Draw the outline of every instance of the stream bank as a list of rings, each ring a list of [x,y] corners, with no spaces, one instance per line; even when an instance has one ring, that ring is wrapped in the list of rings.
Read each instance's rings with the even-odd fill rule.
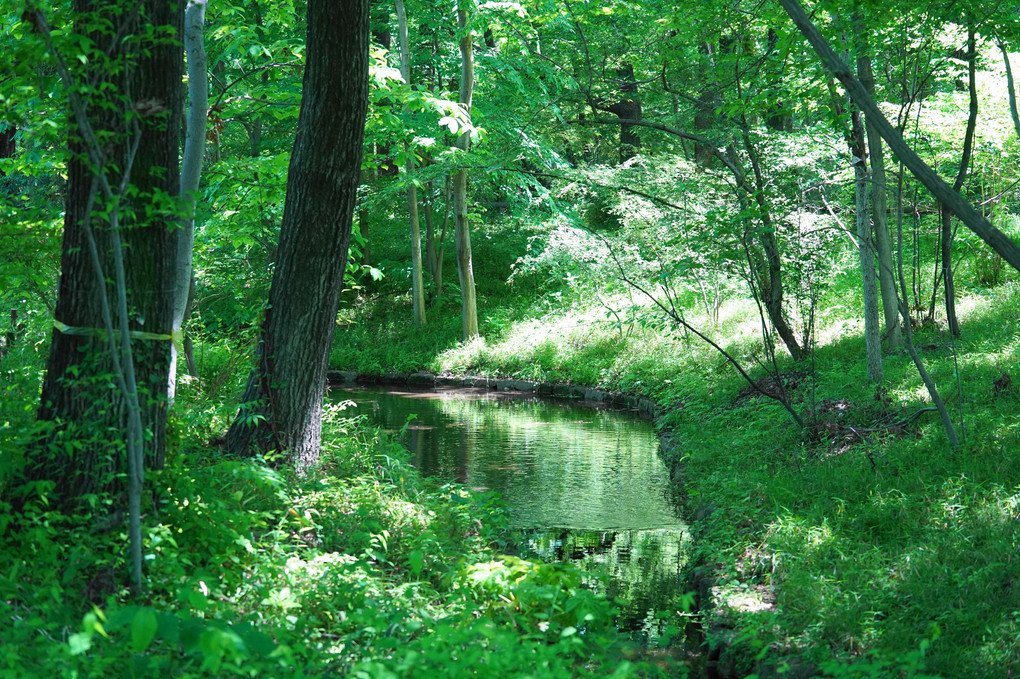
[[[583,401],[590,407],[602,407],[623,410],[661,425],[665,409],[654,400],[645,396],[597,389],[576,384],[543,382],[508,378],[502,379],[466,375],[458,376],[421,372],[376,374],[353,371],[330,371],[327,376],[330,388],[373,387],[400,387],[413,389],[462,388],[536,396],[541,398]],[[695,665],[710,679],[736,679],[744,675],[746,649],[740,647],[730,613],[747,606],[759,607],[772,598],[762,588],[758,588],[759,597],[718,601],[716,580],[719,569],[706,549],[696,549],[687,570],[686,588],[693,596],[687,633],[689,642],[696,641],[701,648],[693,649]],[[682,454],[670,428],[656,426],[656,432],[660,442],[659,454],[668,469],[671,482],[678,496],[684,497]],[[692,536],[705,533],[710,520],[719,518],[713,504],[704,504],[694,509],[680,502]],[[784,676],[797,678],[813,676],[814,667],[793,658],[783,659],[781,666],[789,673]],[[755,663],[758,676],[773,676],[779,664],[770,661]]]

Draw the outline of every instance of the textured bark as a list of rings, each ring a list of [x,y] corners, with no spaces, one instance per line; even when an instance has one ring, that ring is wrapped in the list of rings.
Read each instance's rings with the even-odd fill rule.
[[[633,65],[628,62],[623,62],[616,72],[621,81],[619,89],[622,99],[608,107],[608,111],[617,115],[621,119],[620,134],[619,155],[621,164],[634,157],[637,153],[641,146],[641,140],[632,121],[640,121],[642,117],[642,105],[636,94],[637,90]]]
[[[718,92],[718,84],[712,77],[699,94],[698,101],[695,107],[694,128],[699,134],[710,130],[718,123],[718,116],[716,111],[720,103]],[[715,144],[694,140],[694,148],[695,162],[702,167],[708,167],[717,157]],[[714,69],[714,46],[710,43],[703,43],[700,47],[707,59],[710,69]]]
[[[360,171],[368,86],[369,1],[309,0],[307,15],[307,55],[298,128],[288,174],[287,195],[275,268],[254,369],[245,390],[239,414],[227,435],[227,448],[238,454],[257,454],[276,450],[300,471],[318,462],[326,369],[349,246]]]
[[[462,299],[462,321],[463,339],[468,340],[478,335],[477,306],[467,205],[467,171],[462,169],[455,174],[453,181],[455,227],[455,237],[459,277]],[[460,103],[469,116],[471,112],[473,88],[473,43],[471,33],[467,26],[467,0],[460,0],[457,11],[458,25],[461,32],[460,47],[462,62],[460,86]],[[470,135],[466,132],[459,137],[456,146],[465,152],[469,151],[470,144]]]
[[[854,101],[873,122],[876,128],[893,152],[911,172],[936,198],[950,209],[978,236],[1015,269],[1020,270],[1020,248],[1007,236],[996,228],[956,191],[950,186],[918,156],[881,112],[872,98],[846,65],[842,62],[822,35],[806,15],[797,0],[779,0],[797,27],[818,54],[823,64],[840,82]]]
[[[121,489],[125,463],[121,437],[127,426],[124,394],[112,387],[115,373],[103,327],[102,298],[115,299],[115,285],[99,285],[90,257],[84,220],[94,191],[93,174],[81,136],[71,134],[60,279],[55,318],[62,326],[53,333],[37,418],[52,423],[44,439],[29,450],[25,475],[30,480],[53,480],[57,501],[68,506],[84,494]],[[134,105],[140,130],[130,179],[137,192],[119,212],[128,307],[132,313],[130,330],[169,336],[172,322],[174,248],[170,229],[178,221],[171,205],[157,211],[153,193],[178,194],[178,161],[183,57],[179,41],[183,20],[183,7],[155,0],[128,3],[128,10],[113,22],[129,21],[124,29],[129,35],[144,23],[170,27],[177,44],[148,44],[127,55],[132,45],[96,32],[89,37],[116,59],[127,58],[132,65],[114,75],[91,72],[84,77],[100,77],[119,98],[108,108],[91,99],[86,102],[90,125],[99,134],[111,134],[121,141],[107,144],[104,151],[111,164],[104,170],[113,187],[122,181],[112,166],[127,167],[128,143],[135,135],[125,122],[124,105]],[[165,452],[165,408],[170,342],[164,339],[136,339],[131,342],[141,404],[141,423],[148,432],[145,464],[150,468],[162,468]],[[109,282],[114,272],[111,231],[98,212],[91,219],[102,267]],[[103,2],[75,0],[76,12],[101,12],[110,8]]]

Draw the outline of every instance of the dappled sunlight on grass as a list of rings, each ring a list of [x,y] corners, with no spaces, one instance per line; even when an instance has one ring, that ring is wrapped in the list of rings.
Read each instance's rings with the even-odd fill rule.
[[[678,445],[669,464],[680,472],[691,510],[708,505],[717,509],[701,526],[699,549],[715,558],[717,612],[745,643],[793,649],[806,658],[870,661],[878,676],[894,676],[905,661],[953,676],[999,676],[1020,665],[1016,636],[1020,627],[1020,565],[1016,556],[1020,538],[1020,372],[1020,287],[1011,283],[993,289],[961,289],[958,305],[964,336],[953,341],[939,324],[916,329],[915,342],[965,440],[958,451],[951,451],[927,391],[905,351],[885,351],[882,389],[866,379],[862,322],[853,311],[859,296],[855,276],[847,272],[823,295],[835,305],[819,315],[812,358],[795,365],[781,346],[776,351],[780,371],[798,377],[790,383],[791,404],[806,418],[831,423],[829,429],[800,431],[776,403],[745,392],[747,385],[718,353],[703,342],[676,331],[648,300],[619,291],[585,299],[578,290],[573,305],[489,311],[493,333],[466,344],[451,339],[435,346],[422,366],[444,371],[582,384],[649,395],[670,409],[660,421]],[[739,293],[721,305],[718,325],[710,322],[695,295],[686,314],[691,323],[732,352],[758,381],[769,361],[763,347],[758,309]],[[827,439],[830,428],[834,437],[847,428],[858,433],[847,441]],[[979,644],[972,635],[984,629]]]

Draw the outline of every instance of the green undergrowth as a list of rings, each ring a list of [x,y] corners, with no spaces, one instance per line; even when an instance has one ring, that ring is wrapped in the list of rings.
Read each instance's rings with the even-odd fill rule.
[[[655,676],[660,670],[639,660],[615,629],[613,603],[581,587],[580,573],[568,566],[527,561],[498,551],[505,518],[494,498],[450,484],[422,480],[409,464],[406,450],[333,407],[328,413],[321,466],[299,478],[262,461],[230,459],[210,449],[177,441],[167,469],[149,477],[150,494],[144,512],[147,594],[133,600],[124,589],[125,526],[57,513],[48,505],[46,486],[32,488],[21,515],[1,512],[0,547],[5,563],[0,579],[0,677],[295,677],[348,676],[364,678],[458,676],[558,677],[595,674],[614,677]]]
[[[698,514],[697,560],[711,568],[716,606],[704,612],[711,645],[723,642],[720,665],[738,676],[807,667],[826,676],[863,677],[909,676],[1000,677],[1020,672],[1020,423],[1020,385],[1013,382],[1020,353],[1020,289],[1012,282],[992,289],[973,289],[960,297],[963,337],[955,341],[936,325],[916,329],[915,341],[952,414],[964,443],[953,451],[911,359],[903,352],[886,352],[882,386],[867,381],[860,320],[830,311],[818,326],[812,356],[796,365],[783,353],[777,359],[793,405],[808,425],[801,430],[778,404],[754,395],[719,354],[699,340],[668,331],[647,306],[619,315],[578,296],[555,311],[531,301],[489,312],[511,321],[470,344],[456,343],[457,325],[424,331],[445,337],[431,353],[417,347],[400,363],[386,363],[377,344],[353,351],[349,339],[372,336],[381,325],[369,321],[338,334],[333,367],[387,371],[416,369],[576,383],[652,396],[665,410],[658,423],[677,444],[666,463],[682,466],[681,484],[691,515]],[[724,304],[718,325],[691,313],[694,322],[745,364],[755,379],[765,378],[767,360],[754,307]],[[407,310],[391,301],[388,307],[368,305],[351,313],[385,316],[386,351],[393,356],[423,333],[396,319]],[[832,290],[833,299],[852,290]]]

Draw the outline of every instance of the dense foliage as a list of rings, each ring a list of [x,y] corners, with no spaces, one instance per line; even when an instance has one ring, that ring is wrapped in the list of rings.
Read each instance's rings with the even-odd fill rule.
[[[126,447],[114,369],[88,355],[61,384],[89,383],[97,419],[36,418],[54,326],[69,171],[79,150],[70,94],[123,107],[124,125],[143,108],[116,84],[137,65],[99,49],[117,22],[145,3],[52,1],[0,12],[10,67],[0,81],[0,553],[0,676],[626,676],[681,675],[706,663],[722,675],[999,677],[1020,672],[1019,473],[1016,374],[1020,277],[887,150],[853,102],[776,2],[460,2],[450,7],[407,0],[408,78],[401,74],[396,6],[373,1],[364,161],[330,367],[372,373],[437,372],[567,382],[652,397],[658,404],[664,456],[695,523],[697,611],[675,607],[655,648],[635,646],[615,630],[613,603],[585,589],[572,567],[511,558],[499,500],[416,474],[393,439],[328,407],[320,459],[300,470],[285,464],[286,450],[241,459],[221,448],[252,365],[277,253],[306,60],[304,1],[225,0],[208,6],[205,34],[210,90],[206,154],[196,212],[194,299],[185,332],[194,346],[195,374],[181,376],[166,426],[166,461],[148,470],[140,509],[145,591],[129,593]],[[888,7],[872,0],[822,0],[808,7],[812,20],[912,150],[1004,236],[1020,240],[1020,124],[1011,83],[1020,36],[1016,2],[935,2]],[[456,232],[471,229],[480,337],[464,341]],[[70,501],[57,491],[60,479],[28,474],[40,450],[72,472],[95,461],[95,488]],[[471,36],[473,106],[461,107],[464,39]],[[427,322],[413,311],[414,271],[424,269]],[[422,243],[415,263],[407,195],[416,195]],[[457,216],[456,175],[468,177],[467,213]],[[116,211],[112,200],[93,213],[97,225]],[[61,80],[61,58],[76,81]]]

